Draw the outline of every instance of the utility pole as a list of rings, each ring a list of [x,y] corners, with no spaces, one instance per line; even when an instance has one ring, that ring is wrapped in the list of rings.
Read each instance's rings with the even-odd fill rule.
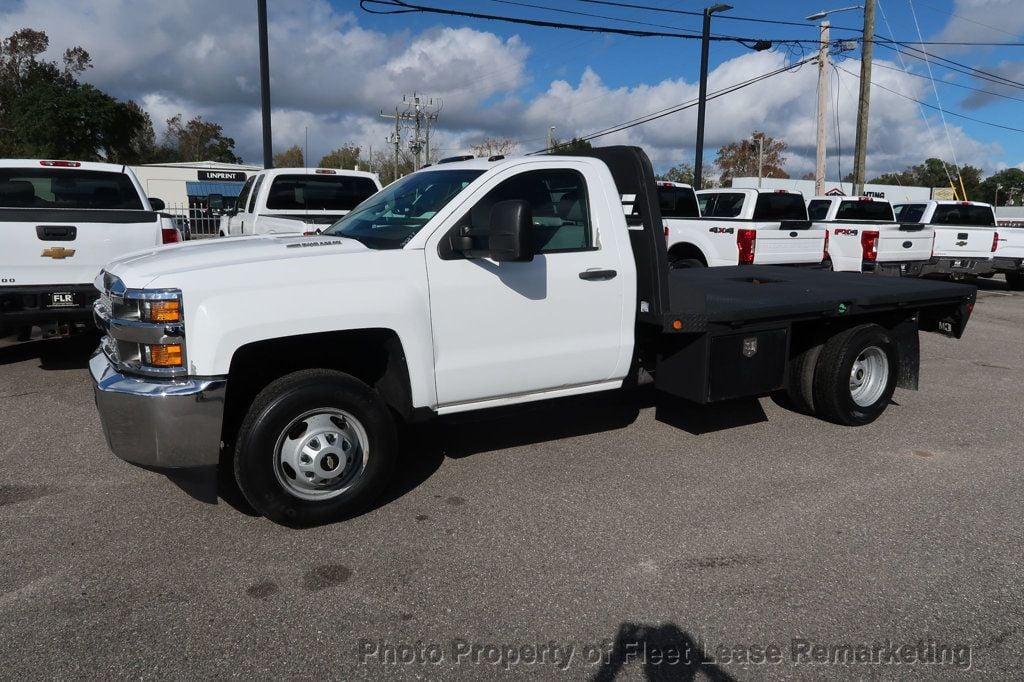
[[[427,159],[429,163],[429,133],[430,121],[436,121],[442,105],[440,99],[435,103],[434,98],[425,98],[414,92],[412,96],[404,96],[403,100],[407,105],[407,111],[400,114],[404,120],[413,120],[415,133],[413,138],[410,142],[410,149],[415,157],[414,171],[421,167],[421,153],[424,149],[424,141],[421,137],[421,126],[425,125],[427,132],[427,138],[425,147],[427,152]]]
[[[864,13],[864,28],[860,77],[859,99],[855,145],[853,191],[855,195],[863,195],[866,167],[866,156],[868,129],[873,44],[875,0],[865,0]]]
[[[821,21],[820,28],[818,66],[818,82],[816,148],[815,189],[815,195],[820,196],[824,194],[824,188],[826,177],[826,127],[825,123],[827,103],[827,97],[829,90],[829,78],[828,69],[830,65],[829,59],[830,21]]]
[[[693,189],[697,190],[701,189],[703,157],[705,116],[707,89],[707,80],[711,15],[715,12],[733,9],[727,4],[716,4],[703,9],[703,21],[701,51],[699,91],[697,123],[696,152],[695,156]]]
[[[400,145],[401,142],[400,127],[401,118],[397,106],[394,114],[385,114],[382,109],[379,116],[387,118],[394,118],[395,122],[395,131],[385,139],[386,143],[394,145],[394,172],[393,181],[398,179],[399,173],[399,167]]]
[[[762,185],[763,167],[763,144],[764,136],[762,134],[756,138],[758,145],[758,188],[760,189]]]
[[[266,169],[273,169],[273,159],[271,125],[270,83],[269,72],[267,13],[267,5],[266,0],[257,0],[259,45],[260,79],[261,106],[262,112],[263,161]]]

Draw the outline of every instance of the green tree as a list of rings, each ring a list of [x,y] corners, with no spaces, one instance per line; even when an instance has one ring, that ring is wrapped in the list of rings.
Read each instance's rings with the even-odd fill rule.
[[[485,137],[481,142],[469,145],[475,156],[480,157],[488,157],[498,155],[507,155],[513,152],[517,146],[517,142],[510,138],[497,138]]]
[[[586,150],[593,149],[592,144],[587,140],[576,137],[574,137],[569,140],[564,142],[554,139],[552,141],[552,147],[549,153],[557,154],[562,153]]]
[[[330,152],[322,158],[319,163],[319,167],[329,168],[354,169],[356,165],[369,165],[360,160],[360,147],[351,143],[347,143],[341,147]]]
[[[788,147],[786,142],[772,138],[759,131],[754,130],[750,138],[727,144],[719,148],[715,162],[721,172],[720,179],[721,186],[728,186],[734,177],[754,176],[758,175],[759,138],[762,145],[761,163],[762,172],[765,177],[790,178],[784,169],[786,158],[782,155]]]
[[[684,162],[670,168],[670,169],[663,174],[656,176],[657,179],[666,181],[683,183],[692,185],[694,178],[694,171],[692,165]],[[706,165],[702,171],[703,180],[702,184],[702,188],[710,188],[716,186],[716,181]]]
[[[966,190],[966,197],[973,199],[978,197],[981,185],[981,169],[969,165],[961,166],[958,175],[956,166],[937,158],[933,157],[926,159],[923,163],[909,167],[899,172],[891,172],[883,174],[869,181],[870,183],[905,185],[927,187],[950,187],[951,180],[959,197]],[[961,180],[964,185],[961,189]]]
[[[275,168],[300,168],[305,167],[304,155],[302,150],[297,144],[273,156],[273,164]]]
[[[122,162],[141,162],[156,147],[152,142],[152,124],[135,102],[121,102],[90,85],[80,83],[76,78],[92,65],[88,52],[80,47],[67,48],[60,62],[39,59],[49,46],[49,39],[44,32],[26,28],[12,34],[0,42],[0,156],[65,158]]]
[[[241,159],[234,153],[235,139],[223,135],[223,127],[219,124],[205,120],[200,116],[196,116],[184,123],[181,113],[167,119],[161,153],[163,161],[204,161],[208,160],[226,163],[240,163]]]
[[[990,176],[980,183],[977,195],[972,198],[977,200],[995,204],[998,198],[998,205],[1002,206],[1011,205],[1021,205],[1024,201],[1024,170],[1017,168],[1007,168]]]

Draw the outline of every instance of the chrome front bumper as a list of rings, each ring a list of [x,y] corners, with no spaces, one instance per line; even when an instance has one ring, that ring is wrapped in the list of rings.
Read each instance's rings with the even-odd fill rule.
[[[94,386],[94,395],[103,430],[110,449],[121,459],[139,465],[162,468],[173,468],[215,465],[219,457],[226,379],[222,377],[205,377],[178,381],[136,378],[119,373],[101,350],[92,356],[89,364]]]

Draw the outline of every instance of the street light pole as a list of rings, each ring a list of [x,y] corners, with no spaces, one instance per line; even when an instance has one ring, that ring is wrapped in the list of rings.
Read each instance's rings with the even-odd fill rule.
[[[868,118],[871,80],[875,0],[865,0],[864,17],[864,33],[863,37],[858,110],[855,148],[853,188],[856,195],[862,195],[864,190],[868,125]]]
[[[267,0],[257,0],[259,44],[260,84],[262,120],[263,154],[264,168],[273,169],[273,159],[271,125],[270,85],[269,70],[267,12]]]
[[[710,28],[711,16],[714,12],[731,10],[731,6],[724,4],[716,4],[703,9],[703,25],[702,36],[697,124],[696,146],[693,187],[697,190],[701,189],[704,139],[705,113],[706,105]]]
[[[816,145],[815,196],[823,196],[826,177],[826,128],[825,124],[828,90],[829,92],[829,57],[830,21],[821,21],[820,28],[818,66],[818,89],[817,112]]]

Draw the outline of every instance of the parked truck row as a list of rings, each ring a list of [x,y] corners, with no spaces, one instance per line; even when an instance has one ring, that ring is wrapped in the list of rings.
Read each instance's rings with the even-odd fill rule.
[[[676,211],[662,214],[670,262],[673,267],[711,267],[742,264],[767,264],[825,268],[840,272],[870,272],[885,275],[966,279],[1003,273],[1011,289],[1024,289],[1024,269],[1020,260],[1024,247],[1024,228],[997,228],[994,212],[989,204],[964,201],[932,201],[896,205],[871,197],[811,197],[805,201],[800,193],[783,190],[713,189],[694,193],[693,208],[686,214]],[[677,183],[659,183],[659,192],[665,195],[662,205],[690,205],[679,198],[693,188]]]

